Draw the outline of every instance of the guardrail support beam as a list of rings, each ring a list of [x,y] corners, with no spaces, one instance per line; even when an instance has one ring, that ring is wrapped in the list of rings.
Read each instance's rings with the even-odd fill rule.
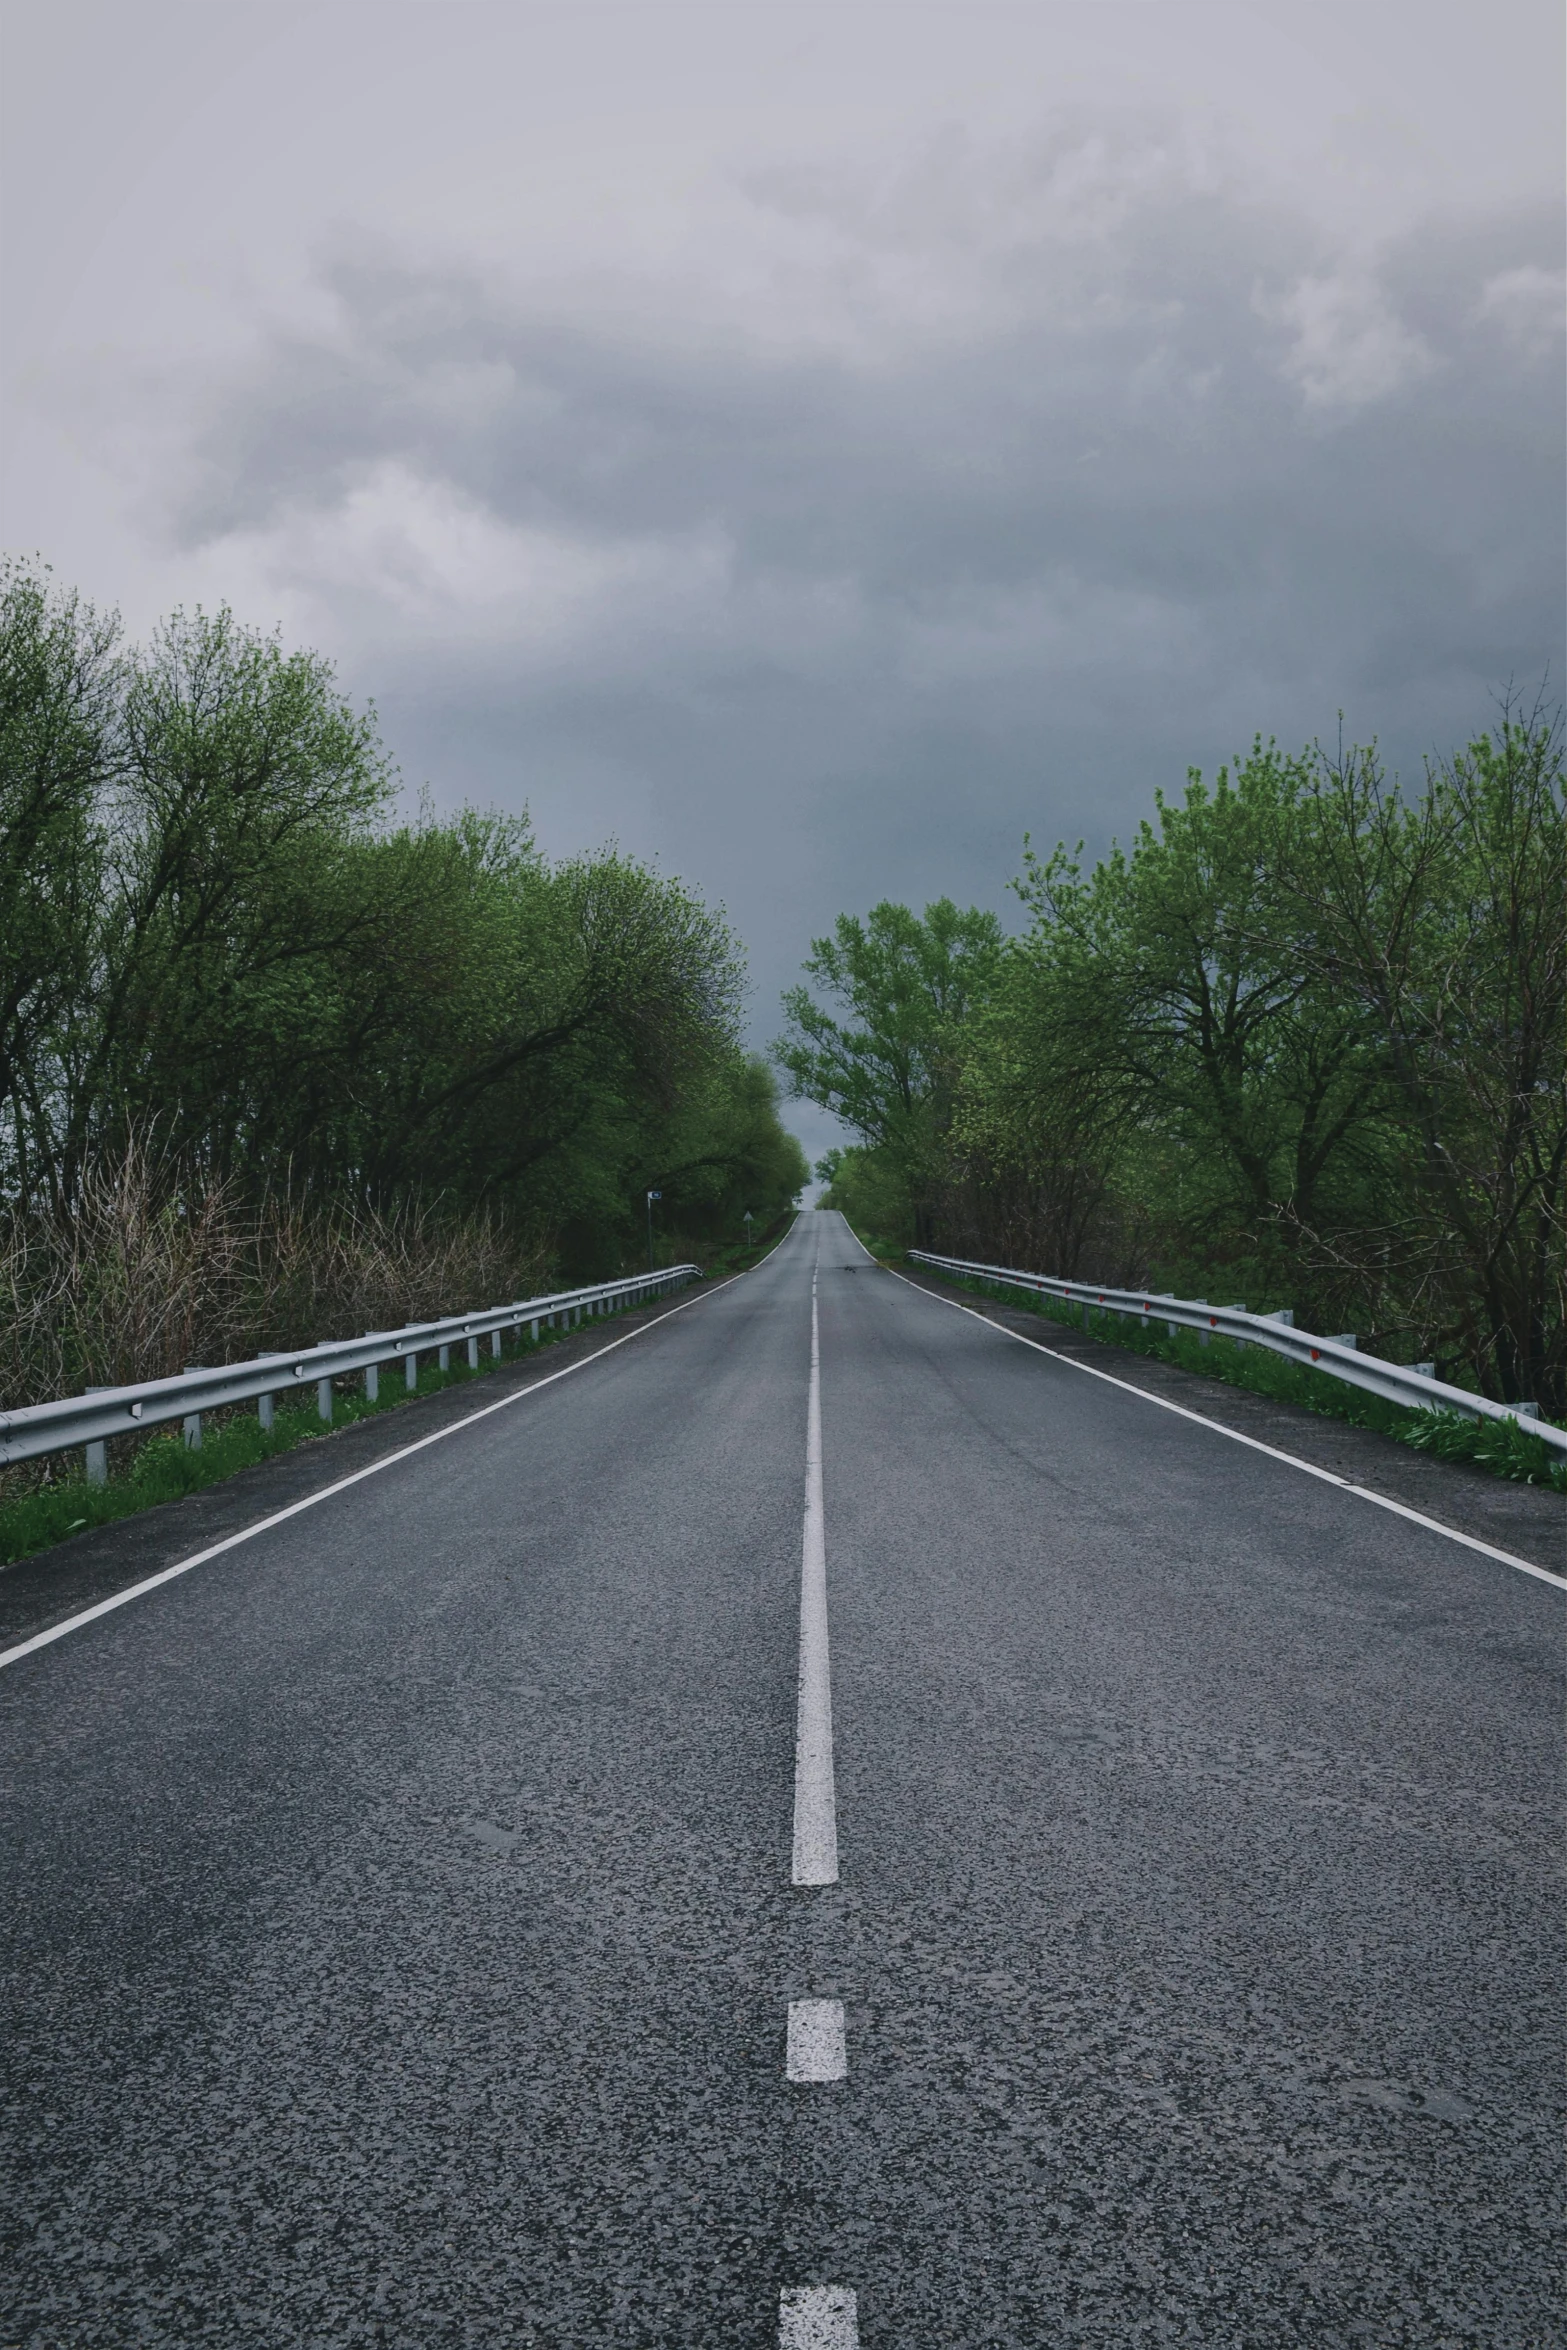
[[[126,1383],[0,1413],[0,1466],[74,1451],[82,1456],[84,1474],[94,1483],[108,1476],[108,1453],[117,1436],[146,1435],[180,1425],[188,1447],[201,1447],[206,1416],[254,1403],[262,1431],[273,1431],[277,1396],[284,1395],[286,1410],[313,1378],[319,1418],[330,1426],[336,1383],[362,1380],[366,1400],[379,1402],[379,1373],[402,1356],[407,1390],[417,1392],[420,1351],[437,1357],[449,1371],[454,1347],[466,1343],[469,1365],[477,1371],[481,1341],[488,1335],[494,1360],[506,1359],[506,1330],[536,1345],[545,1331],[563,1332],[579,1326],[588,1315],[607,1318],[701,1278],[696,1267],[670,1267],[543,1297],[317,1345],[286,1354],[266,1349],[246,1361],[209,1366],[190,1364],[174,1376]]]
[[[1193,1329],[1206,1346],[1215,1332],[1238,1347],[1264,1347],[1297,1364],[1384,1398],[1407,1410],[1450,1412],[1482,1425],[1502,1421],[1525,1427],[1555,1454],[1567,1456],[1567,1432],[1527,1403],[1497,1403],[1438,1379],[1434,1362],[1402,1365],[1360,1353],[1357,1333],[1318,1336],[1296,1329],[1293,1308],[1252,1315],[1243,1305],[1211,1306],[1207,1299],[1184,1299],[1170,1292],[1109,1291],[1095,1294],[1104,1310],[1148,1327],[1161,1319],[1172,1339],[1183,1329]],[[1071,1320],[1080,1301],[1087,1321],[1090,1303],[1075,1282],[911,1249],[909,1259],[985,1287],[1017,1288],[1054,1301],[1064,1319]]]
[[[85,1468],[86,1480],[89,1486],[105,1486],[108,1478],[106,1441],[102,1440],[88,1443],[85,1447]],[[84,1391],[88,1396],[103,1391],[102,1387],[88,1387]]]

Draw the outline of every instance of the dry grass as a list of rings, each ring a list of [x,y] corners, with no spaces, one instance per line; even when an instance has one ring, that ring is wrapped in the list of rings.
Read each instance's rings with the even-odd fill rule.
[[[16,1408],[84,1389],[171,1375],[193,1363],[215,1363],[509,1301],[545,1287],[546,1257],[486,1215],[448,1218],[430,1204],[383,1216],[366,1207],[323,1206],[276,1193],[255,1205],[222,1179],[187,1180],[139,1141],[117,1162],[94,1170],[73,1213],[57,1220],[0,1220],[0,1408]],[[46,1463],[0,1475],[0,1486],[9,1492],[49,1471]]]

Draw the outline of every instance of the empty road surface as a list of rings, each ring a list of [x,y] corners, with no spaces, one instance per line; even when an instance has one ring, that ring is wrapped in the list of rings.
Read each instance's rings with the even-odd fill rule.
[[[9,2346],[692,2346],[692,2350],[991,2350],[991,2346],[1540,2346],[1561,2344],[1561,1591],[1057,1360],[871,1265],[839,1217],[809,1213],[760,1269],[0,1671],[5,2263],[0,2341]]]

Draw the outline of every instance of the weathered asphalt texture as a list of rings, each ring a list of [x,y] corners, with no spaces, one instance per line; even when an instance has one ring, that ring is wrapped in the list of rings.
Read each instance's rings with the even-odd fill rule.
[[[681,1306],[680,1293],[610,1317],[591,1319],[499,1364],[481,1354],[481,1372],[433,1393],[397,1400],[392,1408],[321,1433],[287,1451],[175,1500],[76,1534],[0,1569],[0,1649],[66,1618],[414,1443],[460,1424],[499,1399],[551,1381],[566,1365],[578,1365]]]
[[[113,2345],[768,2345],[782,2283],[853,2285],[866,2350],[1088,2344],[1545,2346],[1559,2342],[1561,1594],[1040,1355],[869,1265],[838,1218],[810,1217],[763,1267],[596,1362],[0,1674],[6,2345]],[[843,1885],[809,1893],[788,1886],[810,1271],[819,1252],[827,1540]],[[782,2080],[786,2000],[847,2001],[849,2079],[809,2088]]]
[[[1243,1389],[1125,1348],[1022,1306],[985,1298],[916,1267],[898,1275],[1054,1352],[1287,1452],[1559,1575],[1567,1575],[1567,1499],[1551,1489],[1498,1478],[1479,1465],[1441,1460],[1407,1447],[1382,1433]]]

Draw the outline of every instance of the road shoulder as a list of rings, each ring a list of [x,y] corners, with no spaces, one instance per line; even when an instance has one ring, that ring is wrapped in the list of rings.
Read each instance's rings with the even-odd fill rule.
[[[195,1492],[79,1533],[0,1570],[0,1649],[20,1642],[273,1515],[494,1404],[544,1382],[669,1314],[671,1306],[665,1300],[603,1322],[595,1321],[520,1360],[328,1433]],[[705,1283],[695,1297],[710,1297],[738,1274]]]
[[[1413,1509],[1456,1531],[1514,1554],[1555,1574],[1567,1573],[1567,1501],[1547,1489],[1496,1478],[1470,1465],[1447,1462],[1402,1446],[1389,1437],[1193,1373],[1093,1338],[1048,1317],[986,1299],[915,1267],[900,1268],[901,1278],[935,1296],[969,1310],[1063,1357],[1123,1381],[1128,1386],[1193,1412]]]

